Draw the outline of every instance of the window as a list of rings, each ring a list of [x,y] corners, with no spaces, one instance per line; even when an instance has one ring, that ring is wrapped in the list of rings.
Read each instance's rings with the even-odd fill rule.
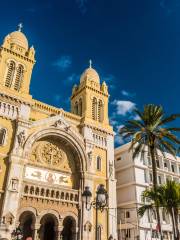
[[[160,168],[160,165],[159,160],[156,160],[157,167]]]
[[[156,211],[154,209],[152,212],[152,217],[155,221],[156,219]]]
[[[100,172],[101,168],[101,159],[98,155],[97,160],[97,170],[99,170]]]
[[[174,165],[171,165],[172,172],[176,172],[175,171]]]
[[[128,211],[126,211],[126,218],[130,218],[130,212]]]
[[[123,158],[119,157],[115,160],[119,161],[122,160],[122,159]]]
[[[82,116],[82,99],[80,97],[79,104],[79,111],[78,115]]]
[[[5,141],[6,133],[6,129],[4,128],[0,128],[0,144],[1,146],[4,145]]]
[[[101,226],[98,226],[97,229],[97,240],[101,240],[102,230]]]
[[[144,169],[144,182],[147,183],[148,181],[147,177],[147,173]]]
[[[10,61],[8,65],[8,68],[5,82],[5,86],[10,88],[12,84],[15,70],[15,62],[14,61]]]
[[[161,178],[161,176],[158,176],[158,181],[160,185],[162,183]]]
[[[126,231],[126,236],[127,238],[131,238],[131,231],[132,230],[128,229]]]
[[[153,180],[152,173],[149,174],[150,178],[150,182],[154,181]]]
[[[75,102],[74,111],[75,114],[78,115],[78,102]]]
[[[101,122],[103,121],[103,105],[102,100],[99,100],[98,105],[98,121]]]
[[[164,167],[167,168],[167,164],[168,163],[164,162]]]
[[[14,85],[14,89],[17,91],[19,91],[21,87],[23,79],[24,69],[22,65],[19,65],[17,69],[15,81]]]
[[[158,234],[156,230],[152,230],[152,238],[157,238],[158,236]]]
[[[148,157],[148,165],[151,166],[152,166],[152,162],[150,157]]]
[[[97,100],[94,96],[92,102],[92,118],[93,120],[97,120]]]

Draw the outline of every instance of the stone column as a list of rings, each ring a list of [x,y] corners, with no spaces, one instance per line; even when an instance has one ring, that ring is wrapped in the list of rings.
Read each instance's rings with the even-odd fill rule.
[[[36,240],[40,240],[39,233],[38,232],[40,228],[41,225],[39,224],[35,224],[34,229],[34,235],[33,239]]]
[[[57,235],[56,239],[59,240],[60,239],[61,240],[62,238],[62,234],[61,236],[63,229],[62,219],[61,218],[57,231]]]

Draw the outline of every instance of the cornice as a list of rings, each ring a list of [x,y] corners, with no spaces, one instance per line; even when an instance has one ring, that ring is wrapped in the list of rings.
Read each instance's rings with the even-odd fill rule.
[[[84,123],[82,123],[78,126],[82,128],[85,127],[92,128],[90,129],[96,130],[100,132],[104,133],[108,135],[114,136],[114,132],[112,131],[113,132],[109,131],[108,131],[104,128],[97,126]]]
[[[6,98],[8,101],[8,99],[12,101],[14,101],[18,103],[24,104],[30,106],[32,106],[32,101],[30,100],[26,100],[20,97],[13,95],[9,93],[5,93],[0,86],[0,95],[2,98]]]
[[[24,56],[9,49],[2,46],[0,48],[1,49],[12,54],[13,55],[18,56],[18,57],[23,59],[27,61],[32,63],[33,64],[37,63],[36,62],[35,60],[30,59],[26,56]]]

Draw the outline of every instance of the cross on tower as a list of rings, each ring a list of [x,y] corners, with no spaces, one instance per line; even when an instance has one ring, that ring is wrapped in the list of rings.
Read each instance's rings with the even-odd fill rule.
[[[90,58],[89,63],[89,68],[92,68],[92,60]]]
[[[21,32],[23,27],[23,25],[24,24],[20,23],[18,25],[18,31]]]

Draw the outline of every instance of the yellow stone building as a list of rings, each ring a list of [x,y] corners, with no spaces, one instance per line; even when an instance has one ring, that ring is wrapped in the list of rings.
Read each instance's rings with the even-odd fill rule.
[[[87,211],[82,200],[82,196],[85,186],[89,186],[94,197],[99,184],[104,184],[109,196],[108,203],[109,209],[98,213],[98,240],[107,240],[111,234],[116,240],[116,182],[114,176],[114,134],[108,118],[108,88],[104,81],[101,85],[98,73],[90,65],[81,76],[79,85],[73,87],[71,99],[71,113],[33,99],[29,92],[31,76],[35,62],[35,51],[33,47],[29,47],[28,41],[21,28],[11,33],[6,36],[0,48],[0,217],[0,239],[11,239],[11,233],[18,225],[22,228],[24,239],[31,236],[33,240],[53,240],[60,239],[68,240],[83,239],[91,240],[95,239],[95,210]]]

